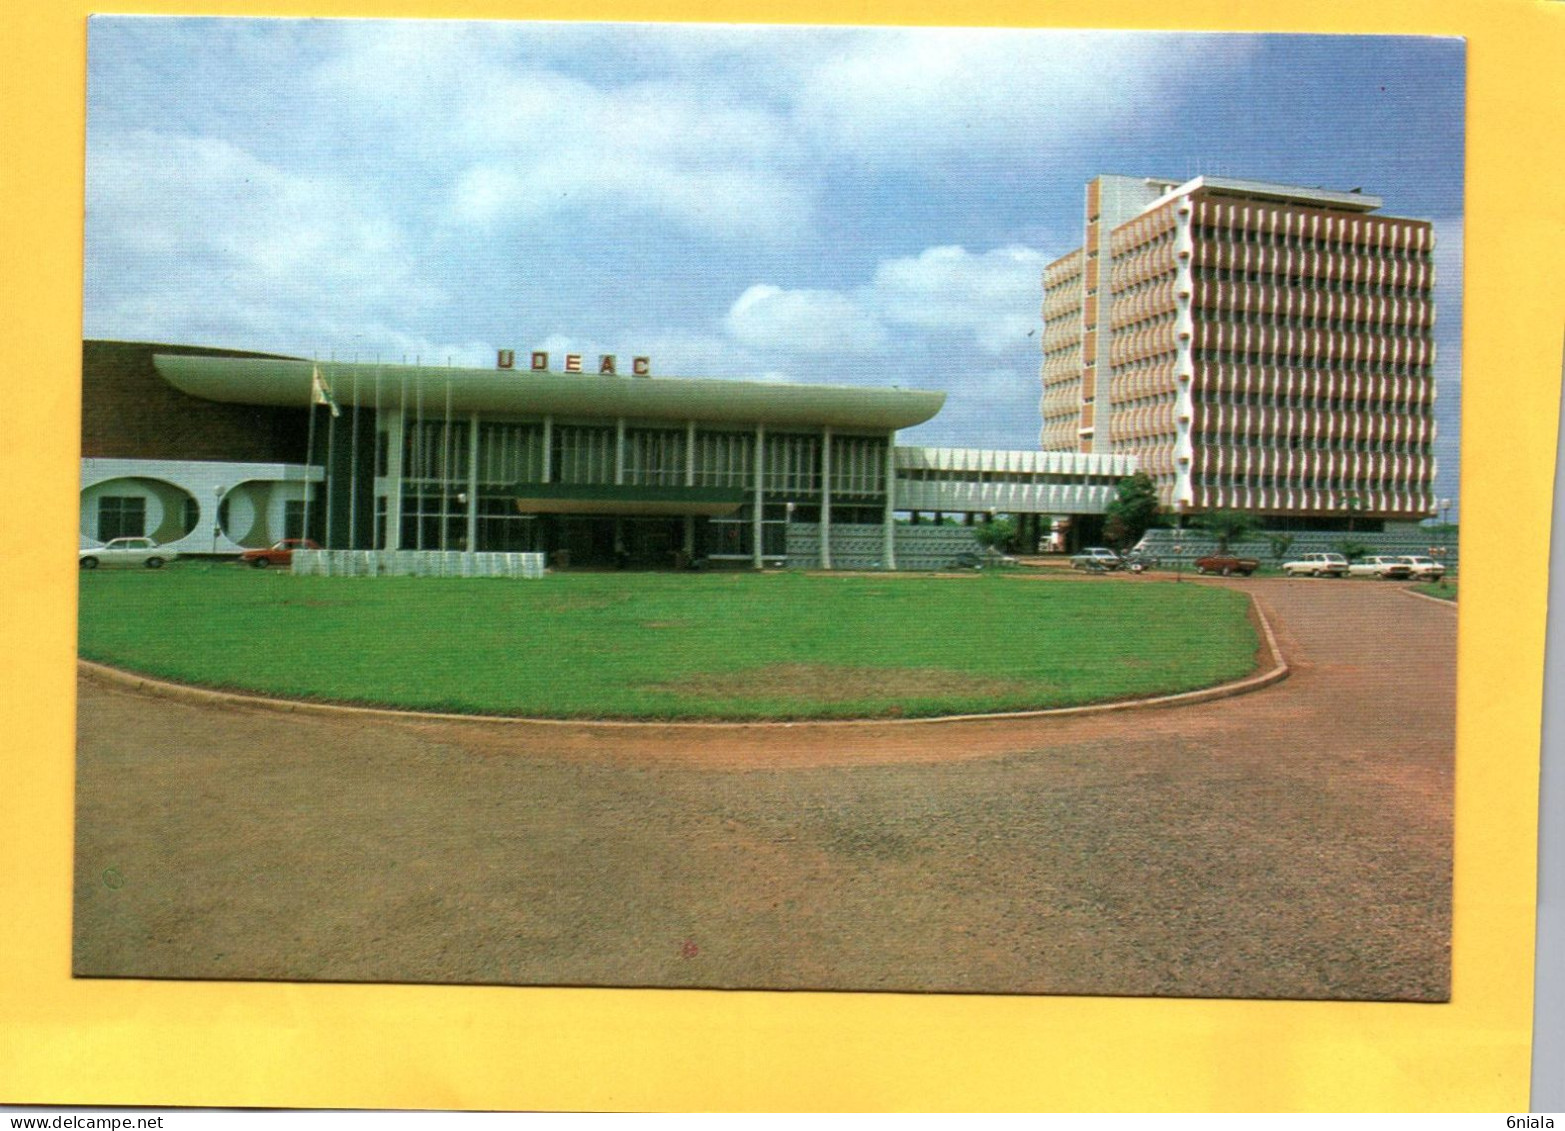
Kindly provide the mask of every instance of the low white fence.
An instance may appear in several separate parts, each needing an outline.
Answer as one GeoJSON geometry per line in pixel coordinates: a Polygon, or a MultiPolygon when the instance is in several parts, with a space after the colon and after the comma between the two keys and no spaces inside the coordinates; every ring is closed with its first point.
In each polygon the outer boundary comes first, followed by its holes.
{"type": "Polygon", "coordinates": [[[400,550],[297,550],[292,555],[291,572],[296,575],[333,576],[494,577],[501,578],[540,579],[545,575],[545,555],[541,553],[472,552],[400,550]]]}

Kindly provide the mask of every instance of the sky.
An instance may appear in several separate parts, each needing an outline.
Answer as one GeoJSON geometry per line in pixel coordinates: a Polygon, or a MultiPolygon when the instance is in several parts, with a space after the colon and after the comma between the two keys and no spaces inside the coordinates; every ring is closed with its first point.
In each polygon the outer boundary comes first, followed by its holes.
{"type": "Polygon", "coordinates": [[[1465,54],[1461,40],[1409,37],[1261,36],[1022,30],[93,17],[89,31],[84,337],[261,350],[310,357],[493,367],[497,348],[576,353],[651,356],[654,374],[941,389],[947,407],[901,443],[1037,449],[1041,268],[1082,243],[1084,184],[1099,173],[1180,178],[1211,174],[1363,192],[1383,198],[1383,212],[1436,222],[1439,495],[1456,496],[1459,435],[1465,54]]]}

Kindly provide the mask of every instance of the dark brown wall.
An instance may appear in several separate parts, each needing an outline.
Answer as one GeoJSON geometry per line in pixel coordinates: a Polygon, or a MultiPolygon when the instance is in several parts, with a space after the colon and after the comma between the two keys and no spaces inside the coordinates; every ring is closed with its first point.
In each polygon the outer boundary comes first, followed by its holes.
{"type": "Polygon", "coordinates": [[[82,457],[303,463],[305,457],[308,420],[306,408],[286,409],[217,403],[185,395],[165,382],[152,364],[153,353],[261,357],[270,355],[186,346],[98,341],[83,342],[82,457]]]}

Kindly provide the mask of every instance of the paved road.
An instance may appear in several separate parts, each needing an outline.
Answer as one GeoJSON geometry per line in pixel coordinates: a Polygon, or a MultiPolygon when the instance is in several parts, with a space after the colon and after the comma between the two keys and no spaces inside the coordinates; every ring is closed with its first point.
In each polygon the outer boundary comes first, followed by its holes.
{"type": "Polygon", "coordinates": [[[1449,992],[1455,611],[1375,583],[1260,580],[1223,583],[1254,592],[1269,612],[1295,672],[1286,682],[1254,695],[1202,705],[1076,718],[912,726],[614,730],[586,727],[379,723],[182,704],[81,681],[75,970],[84,975],[1444,1000],[1449,992]]]}

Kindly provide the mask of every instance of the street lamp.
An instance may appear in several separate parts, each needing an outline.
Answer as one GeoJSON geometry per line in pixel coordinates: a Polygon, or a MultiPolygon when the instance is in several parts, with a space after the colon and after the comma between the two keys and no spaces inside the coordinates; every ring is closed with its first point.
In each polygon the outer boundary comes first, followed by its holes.
{"type": "Polygon", "coordinates": [[[218,537],[220,532],[220,511],[221,503],[227,488],[221,484],[216,484],[213,489],[214,493],[214,508],[212,516],[212,542],[211,557],[216,558],[218,537]]]}
{"type": "Polygon", "coordinates": [[[1177,584],[1182,582],[1182,555],[1184,547],[1181,543],[1175,543],[1172,547],[1172,551],[1175,555],[1176,583],[1177,584]]]}
{"type": "Polygon", "coordinates": [[[1450,532],[1449,513],[1454,501],[1449,497],[1438,500],[1442,515],[1441,545],[1443,564],[1446,564],[1446,570],[1441,571],[1440,584],[1443,588],[1446,583],[1446,573],[1450,567],[1448,563],[1450,558],[1450,532]]]}

